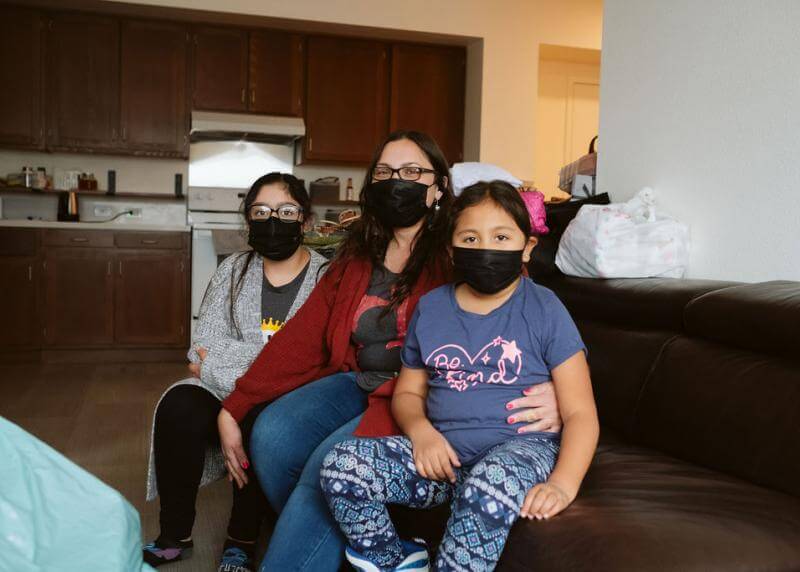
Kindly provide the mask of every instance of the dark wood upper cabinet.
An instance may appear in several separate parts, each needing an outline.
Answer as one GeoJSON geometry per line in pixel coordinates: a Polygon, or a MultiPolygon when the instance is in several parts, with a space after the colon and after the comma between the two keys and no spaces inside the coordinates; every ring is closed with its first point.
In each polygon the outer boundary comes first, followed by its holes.
{"type": "Polygon", "coordinates": [[[296,116],[302,116],[303,79],[304,71],[303,37],[299,35],[273,31],[251,31],[249,38],[249,93],[248,108],[250,112],[265,114],[296,116]]]}
{"type": "Polygon", "coordinates": [[[120,344],[159,345],[182,345],[186,342],[188,314],[188,264],[185,253],[162,251],[140,252],[122,252],[117,255],[118,269],[115,308],[115,341],[120,344]]]}
{"type": "Polygon", "coordinates": [[[464,48],[397,44],[392,47],[391,96],[390,111],[390,130],[411,129],[425,132],[436,140],[450,164],[463,161],[463,139],[466,53],[464,48]]]}
{"type": "Polygon", "coordinates": [[[243,30],[227,28],[201,27],[194,30],[194,66],[193,109],[219,111],[247,111],[248,33],[243,30]]]}
{"type": "Polygon", "coordinates": [[[96,248],[48,248],[45,252],[45,280],[44,293],[45,346],[78,347],[111,345],[114,340],[114,276],[114,255],[112,249],[96,248]]]}
{"type": "Polygon", "coordinates": [[[387,46],[380,42],[352,39],[325,37],[310,37],[308,41],[306,91],[306,131],[304,154],[305,160],[364,164],[368,163],[376,147],[387,134],[388,120],[388,69],[387,46]]]}
{"type": "Polygon", "coordinates": [[[0,7],[0,87],[0,128],[0,143],[18,148],[39,149],[44,147],[42,84],[43,75],[42,44],[43,17],[41,13],[33,10],[7,7],[0,7]]]}
{"type": "Polygon", "coordinates": [[[181,25],[169,23],[131,20],[122,22],[121,45],[121,79],[120,83],[121,103],[121,144],[126,150],[141,154],[168,155],[180,157],[188,156],[189,109],[187,79],[187,56],[188,30],[181,25]]]}
{"type": "Polygon", "coordinates": [[[118,146],[119,126],[119,20],[110,17],[73,13],[53,15],[49,23],[48,48],[48,147],[55,150],[78,150],[95,151],[112,150],[118,146]]]}

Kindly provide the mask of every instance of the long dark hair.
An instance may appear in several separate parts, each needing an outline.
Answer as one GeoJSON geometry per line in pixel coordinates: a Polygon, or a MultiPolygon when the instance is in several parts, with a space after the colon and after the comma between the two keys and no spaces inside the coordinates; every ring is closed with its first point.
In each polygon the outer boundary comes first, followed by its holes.
{"type": "Polygon", "coordinates": [[[367,259],[375,266],[382,266],[389,243],[393,236],[393,230],[382,225],[371,210],[366,207],[365,192],[372,179],[372,174],[386,145],[391,142],[405,139],[415,143],[427,157],[435,171],[434,182],[442,193],[438,201],[439,209],[429,209],[413,245],[411,253],[392,291],[389,307],[394,309],[406,299],[426,266],[438,267],[445,274],[449,268],[449,258],[447,249],[450,212],[454,197],[452,182],[447,161],[436,142],[427,134],[410,130],[399,130],[392,133],[378,146],[368,168],[360,193],[361,218],[354,224],[347,238],[337,253],[337,260],[346,260],[356,258],[367,259]]]}
{"type": "MultiPolygon", "coordinates": [[[[310,195],[301,181],[293,175],[279,172],[272,172],[258,178],[252,185],[242,201],[242,214],[249,228],[251,222],[250,215],[250,209],[262,187],[277,183],[282,183],[289,194],[301,207],[304,221],[312,216],[310,195]]],[[[251,249],[240,253],[234,263],[231,275],[229,314],[231,323],[238,336],[241,337],[241,332],[236,321],[234,307],[242,288],[244,278],[255,255],[255,251],[251,249]],[[238,275],[235,271],[236,265],[243,256],[245,260],[238,275]]]]}
{"type": "Polygon", "coordinates": [[[460,215],[468,208],[489,200],[508,213],[513,219],[528,240],[532,234],[532,228],[529,211],[516,188],[504,181],[495,180],[487,182],[482,181],[466,187],[454,202],[451,219],[449,236],[453,233],[460,215]]]}

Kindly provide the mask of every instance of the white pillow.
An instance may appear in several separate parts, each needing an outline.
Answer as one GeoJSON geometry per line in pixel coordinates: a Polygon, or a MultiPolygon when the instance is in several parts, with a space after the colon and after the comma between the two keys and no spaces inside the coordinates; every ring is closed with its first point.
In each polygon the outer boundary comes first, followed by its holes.
{"type": "Polygon", "coordinates": [[[486,181],[499,180],[507,182],[515,187],[522,187],[522,181],[518,179],[502,168],[492,164],[477,162],[455,163],[451,170],[455,195],[458,196],[464,188],[481,181],[486,181]]]}

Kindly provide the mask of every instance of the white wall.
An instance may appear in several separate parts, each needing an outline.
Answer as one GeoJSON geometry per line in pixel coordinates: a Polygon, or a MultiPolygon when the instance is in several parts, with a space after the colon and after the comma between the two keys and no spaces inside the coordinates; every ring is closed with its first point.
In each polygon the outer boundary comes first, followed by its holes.
{"type": "Polygon", "coordinates": [[[776,279],[800,279],[800,34],[800,3],[796,0],[606,0],[604,16],[598,185],[616,200],[625,200],[646,184],[658,190],[663,209],[691,225],[693,242],[689,277],[757,281],[776,279]]]}

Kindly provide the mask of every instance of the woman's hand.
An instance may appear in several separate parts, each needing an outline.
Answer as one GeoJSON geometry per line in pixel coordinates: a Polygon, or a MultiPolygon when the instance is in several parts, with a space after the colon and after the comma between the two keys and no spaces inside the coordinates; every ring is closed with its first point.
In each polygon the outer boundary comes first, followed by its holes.
{"type": "Polygon", "coordinates": [[[249,482],[245,471],[249,466],[249,462],[243,448],[241,430],[237,422],[226,409],[223,408],[218,415],[218,428],[221,445],[228,473],[229,480],[235,480],[240,489],[249,482]]]}
{"type": "Polygon", "coordinates": [[[534,518],[538,520],[547,519],[558,514],[568,507],[575,498],[574,494],[570,495],[560,486],[548,481],[537,485],[530,489],[527,494],[520,512],[520,517],[530,519],[534,518]]]}
{"type": "Polygon", "coordinates": [[[506,421],[510,424],[527,421],[528,425],[519,428],[518,433],[523,433],[539,431],[550,432],[559,432],[562,426],[562,419],[559,413],[557,400],[552,382],[544,382],[536,385],[523,391],[524,397],[513,400],[507,404],[507,410],[511,412],[506,421]]]}
{"type": "Polygon", "coordinates": [[[414,462],[419,475],[426,479],[455,482],[456,478],[453,468],[462,466],[455,451],[443,435],[434,428],[429,425],[416,431],[412,441],[414,462]]]}
{"type": "Polygon", "coordinates": [[[208,352],[205,348],[201,347],[196,350],[200,358],[200,363],[191,363],[187,366],[190,372],[196,378],[200,379],[201,375],[201,370],[202,362],[207,358],[208,352]]]}

